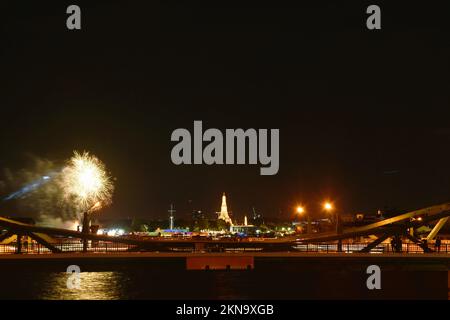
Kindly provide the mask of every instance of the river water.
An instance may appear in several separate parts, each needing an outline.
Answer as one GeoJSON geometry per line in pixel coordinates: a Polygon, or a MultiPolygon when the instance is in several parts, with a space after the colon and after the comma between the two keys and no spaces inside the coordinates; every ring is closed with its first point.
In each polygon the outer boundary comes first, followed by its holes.
{"type": "Polygon", "coordinates": [[[367,289],[366,282],[368,277],[365,264],[355,262],[346,264],[338,263],[285,263],[281,260],[257,263],[254,270],[234,271],[187,271],[183,262],[172,261],[148,262],[143,261],[87,264],[80,264],[80,288],[69,289],[67,285],[70,274],[66,273],[67,263],[60,262],[4,263],[0,263],[1,281],[0,299],[92,300],[139,299],[298,299],[448,299],[448,271],[441,266],[385,264],[380,266],[382,271],[382,290],[371,291],[367,289]]]}

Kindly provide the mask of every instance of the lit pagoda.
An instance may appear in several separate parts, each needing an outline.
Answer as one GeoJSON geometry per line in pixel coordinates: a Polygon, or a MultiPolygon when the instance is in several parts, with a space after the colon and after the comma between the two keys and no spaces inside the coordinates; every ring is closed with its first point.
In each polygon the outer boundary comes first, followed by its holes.
{"type": "Polygon", "coordinates": [[[225,193],[223,193],[222,200],[221,211],[217,214],[219,214],[218,219],[223,220],[231,225],[233,225],[231,218],[229,217],[227,205],[226,201],[226,197],[225,193]]]}

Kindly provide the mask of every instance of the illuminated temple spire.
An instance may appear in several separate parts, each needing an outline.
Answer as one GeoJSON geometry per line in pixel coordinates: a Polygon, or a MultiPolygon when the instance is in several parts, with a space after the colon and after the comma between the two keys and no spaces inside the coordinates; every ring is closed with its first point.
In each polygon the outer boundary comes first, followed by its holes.
{"type": "Polygon", "coordinates": [[[220,210],[218,219],[224,220],[226,222],[232,225],[232,221],[230,217],[229,217],[226,200],[226,196],[224,192],[222,198],[221,212],[220,210]]]}

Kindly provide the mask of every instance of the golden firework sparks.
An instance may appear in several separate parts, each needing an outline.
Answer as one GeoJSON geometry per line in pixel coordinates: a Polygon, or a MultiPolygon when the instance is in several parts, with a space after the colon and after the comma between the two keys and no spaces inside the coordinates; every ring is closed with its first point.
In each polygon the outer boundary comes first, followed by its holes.
{"type": "Polygon", "coordinates": [[[68,162],[62,172],[60,181],[64,194],[65,199],[72,202],[83,211],[94,211],[111,202],[113,188],[113,184],[110,177],[107,172],[104,164],[96,157],[87,152],[79,153],[74,150],[74,156],[68,162]]]}

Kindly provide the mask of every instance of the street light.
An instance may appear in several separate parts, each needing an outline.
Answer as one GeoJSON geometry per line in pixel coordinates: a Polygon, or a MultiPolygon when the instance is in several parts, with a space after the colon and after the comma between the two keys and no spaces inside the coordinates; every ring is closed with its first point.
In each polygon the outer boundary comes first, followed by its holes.
{"type": "MultiPolygon", "coordinates": [[[[325,203],[324,201],[323,208],[326,212],[331,213],[334,209],[334,207],[332,203],[328,201],[326,201],[325,203]]],[[[337,214],[335,214],[336,226],[336,233],[338,230],[338,226],[337,222],[338,224],[337,214]]]]}
{"type": "MultiPolygon", "coordinates": [[[[310,234],[311,232],[311,218],[310,214],[307,214],[307,234],[310,234]]],[[[304,207],[302,206],[298,206],[296,211],[299,215],[303,215],[306,211],[304,207]]]]}
{"type": "MultiPolygon", "coordinates": [[[[334,214],[335,222],[335,229],[337,234],[340,234],[341,232],[339,220],[339,217],[337,211],[335,211],[335,216],[334,214]]],[[[328,201],[326,201],[323,205],[324,210],[330,213],[330,212],[334,211],[334,207],[332,203],[328,201]]],[[[338,249],[337,247],[338,252],[342,252],[342,239],[339,239],[338,242],[338,249]]]]}
{"type": "Polygon", "coordinates": [[[325,202],[323,206],[326,212],[327,211],[329,212],[333,210],[333,206],[332,203],[328,202],[325,202]]]}
{"type": "MultiPolygon", "coordinates": [[[[323,208],[326,212],[331,213],[333,210],[334,212],[334,207],[332,203],[328,201],[326,201],[325,203],[324,201],[323,208]]],[[[336,228],[336,232],[338,228],[337,223],[337,215],[335,212],[336,228]]]]}

